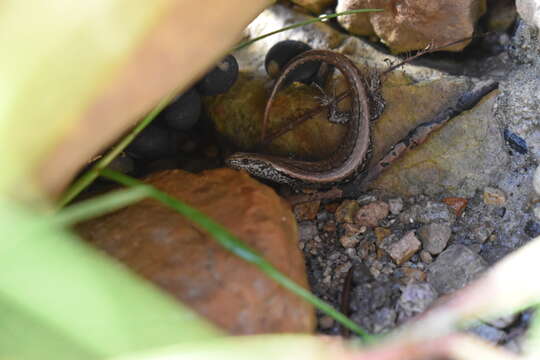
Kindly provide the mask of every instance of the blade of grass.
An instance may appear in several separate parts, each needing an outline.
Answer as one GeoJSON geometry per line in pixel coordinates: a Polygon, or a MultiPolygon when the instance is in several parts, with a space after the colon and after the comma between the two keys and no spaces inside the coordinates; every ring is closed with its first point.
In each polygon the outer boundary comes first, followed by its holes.
{"type": "MultiPolygon", "coordinates": [[[[367,332],[334,308],[291,280],[278,270],[270,263],[255,251],[242,242],[229,232],[226,228],[215,222],[199,211],[161,191],[153,187],[146,185],[149,189],[151,197],[172,208],[209,232],[216,240],[221,245],[236,255],[247,261],[256,265],[262,271],[281,285],[315,306],[341,324],[357,334],[366,342],[371,342],[374,340],[367,332]]],[[[138,180],[117,172],[107,169],[103,169],[101,175],[108,179],[129,187],[137,187],[145,184],[138,180]]]]}
{"type": "Polygon", "coordinates": [[[144,119],[140,122],[117,144],[89,170],[85,173],[69,187],[69,189],[64,193],[57,206],[57,208],[62,208],[71,201],[96,179],[99,175],[100,171],[108,166],[112,160],[116,158],[132,141],[143,129],[151,123],[154,119],[163,109],[167,105],[174,95],[170,94],[164,98],[146,115],[144,119]]]}
{"type": "Polygon", "coordinates": [[[373,12],[380,12],[384,9],[357,9],[355,10],[350,10],[342,12],[324,15],[314,18],[293,24],[282,28],[259,36],[249,40],[241,43],[232,49],[232,51],[237,51],[257,41],[276,34],[285,31],[318,22],[320,22],[341,16],[347,15],[351,15],[360,13],[373,12]]]}
{"type": "Polygon", "coordinates": [[[68,207],[52,216],[48,221],[51,225],[69,226],[79,222],[111,212],[151,196],[151,189],[146,185],[142,185],[116,191],[99,196],[68,207]]]}

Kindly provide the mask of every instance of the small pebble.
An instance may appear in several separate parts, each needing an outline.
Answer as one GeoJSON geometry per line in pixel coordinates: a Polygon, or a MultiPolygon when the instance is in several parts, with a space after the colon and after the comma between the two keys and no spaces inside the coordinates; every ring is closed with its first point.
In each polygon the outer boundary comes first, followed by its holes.
{"type": "Polygon", "coordinates": [[[318,213],[320,206],[321,200],[312,201],[306,202],[299,204],[294,207],[294,212],[295,216],[298,221],[309,220],[314,220],[318,213]]]}
{"type": "Polygon", "coordinates": [[[398,302],[398,306],[401,311],[405,312],[407,318],[414,315],[422,312],[428,308],[438,297],[437,291],[428,283],[409,283],[403,290],[398,302]]]}
{"type": "Polygon", "coordinates": [[[451,208],[453,209],[456,216],[459,217],[461,216],[467,205],[468,201],[466,198],[456,197],[447,197],[442,200],[442,202],[446,204],[451,208]]]}
{"type": "Polygon", "coordinates": [[[344,223],[353,223],[355,213],[359,210],[359,205],[357,201],[353,200],[344,200],[338,207],[335,212],[335,217],[337,222],[344,223]]]}
{"type": "Polygon", "coordinates": [[[410,259],[421,247],[421,243],[416,236],[414,231],[408,231],[402,238],[398,239],[394,236],[390,236],[385,239],[380,246],[380,248],[384,249],[390,256],[396,264],[400,265],[404,263],[410,259]]]}
{"type": "Polygon", "coordinates": [[[472,233],[475,239],[482,243],[486,242],[489,238],[492,233],[493,233],[494,229],[492,225],[488,223],[484,223],[479,225],[472,229],[472,233]]]}
{"type": "Polygon", "coordinates": [[[456,216],[449,206],[441,202],[427,201],[420,204],[416,204],[401,213],[399,217],[400,221],[405,224],[410,224],[418,222],[424,224],[428,224],[434,222],[444,222],[452,224],[456,221],[456,216]]]}
{"type": "Polygon", "coordinates": [[[423,249],[434,255],[441,253],[446,247],[449,240],[452,232],[451,228],[448,224],[442,223],[433,223],[426,225],[422,226],[418,231],[418,235],[422,242],[423,249]]]}
{"type": "Polygon", "coordinates": [[[377,227],[374,229],[374,233],[376,237],[376,243],[377,245],[381,243],[385,238],[392,234],[391,230],[387,229],[388,228],[377,227]]]}
{"type": "Polygon", "coordinates": [[[325,223],[324,222],[323,231],[324,231],[332,233],[337,231],[337,225],[335,221],[331,220],[330,220],[325,223]]]}
{"type": "Polygon", "coordinates": [[[406,266],[403,266],[401,269],[404,275],[403,282],[407,284],[411,282],[421,282],[425,281],[427,276],[425,272],[421,271],[421,270],[406,266]]]}
{"type": "Polygon", "coordinates": [[[341,244],[344,248],[354,248],[360,241],[359,237],[355,235],[342,235],[339,240],[341,244]]]}
{"type": "Polygon", "coordinates": [[[307,222],[301,222],[298,224],[299,236],[302,241],[306,241],[314,238],[318,235],[318,231],[316,226],[313,222],[309,221],[305,221],[307,222]]]}
{"type": "Polygon", "coordinates": [[[380,202],[374,202],[363,206],[358,209],[354,218],[356,224],[363,225],[369,227],[374,227],[378,225],[379,221],[383,219],[388,216],[389,212],[389,206],[387,203],[379,201],[380,202]]]}
{"type": "Polygon", "coordinates": [[[353,224],[346,223],[342,226],[345,231],[345,233],[350,235],[361,234],[365,233],[367,230],[368,229],[364,226],[353,224]]]}
{"type": "Polygon", "coordinates": [[[431,254],[428,252],[424,250],[423,249],[420,253],[420,257],[423,262],[427,264],[431,264],[433,262],[433,258],[431,254]]]}
{"type": "Polygon", "coordinates": [[[390,213],[394,215],[398,215],[402,210],[404,205],[403,203],[403,199],[401,198],[392,198],[394,199],[389,199],[388,202],[390,213]]]}
{"type": "Polygon", "coordinates": [[[526,224],[524,230],[525,233],[532,238],[534,238],[538,236],[540,236],[540,223],[536,221],[532,220],[529,220],[526,224]]]}
{"type": "Polygon", "coordinates": [[[498,206],[503,206],[506,202],[506,197],[505,193],[501,190],[497,188],[491,187],[486,187],[484,188],[483,197],[484,204],[498,206]]]}

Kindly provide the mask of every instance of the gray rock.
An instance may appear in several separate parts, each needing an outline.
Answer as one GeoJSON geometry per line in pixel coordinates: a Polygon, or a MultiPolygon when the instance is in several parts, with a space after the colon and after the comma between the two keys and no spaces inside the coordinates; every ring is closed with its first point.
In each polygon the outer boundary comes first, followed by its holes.
{"type": "Polygon", "coordinates": [[[455,223],[456,217],[452,209],[447,205],[440,202],[427,201],[412,206],[408,209],[402,212],[399,218],[402,223],[417,223],[427,224],[435,222],[445,222],[450,224],[455,223]]]}
{"type": "Polygon", "coordinates": [[[501,340],[505,338],[506,334],[505,332],[501,330],[486,324],[480,324],[468,329],[468,332],[472,333],[480,337],[489,342],[494,344],[498,344],[501,340]]]}
{"type": "Polygon", "coordinates": [[[421,227],[418,231],[418,235],[421,241],[422,241],[423,249],[434,255],[441,253],[446,247],[449,240],[452,232],[451,228],[448,224],[442,223],[432,223],[421,227]]]}
{"type": "Polygon", "coordinates": [[[310,221],[303,221],[305,222],[301,222],[298,224],[299,236],[301,241],[305,241],[313,239],[317,234],[318,236],[318,231],[317,227],[314,222],[310,221]]]}
{"type": "Polygon", "coordinates": [[[379,334],[386,331],[392,329],[395,325],[396,320],[397,316],[397,312],[391,308],[385,307],[375,312],[372,318],[373,323],[372,328],[372,333],[379,334]]]}
{"type": "Polygon", "coordinates": [[[436,289],[439,294],[448,294],[463,287],[478,276],[483,271],[487,268],[487,264],[483,258],[467,247],[463,245],[452,245],[440,254],[437,258],[428,268],[428,282],[436,289]]]}
{"type": "Polygon", "coordinates": [[[433,262],[433,258],[431,254],[428,252],[424,250],[423,249],[420,253],[420,257],[423,262],[427,264],[431,264],[433,262]]]}
{"type": "Polygon", "coordinates": [[[339,240],[341,244],[344,248],[354,248],[360,241],[360,240],[359,236],[355,235],[346,235],[348,234],[341,236],[339,240]]]}
{"type": "Polygon", "coordinates": [[[488,223],[484,223],[477,226],[472,229],[472,233],[475,239],[481,243],[484,243],[494,231],[494,227],[490,224],[488,223]]]}
{"type": "MultiPolygon", "coordinates": [[[[390,213],[394,215],[398,215],[402,210],[404,205],[403,200],[402,198],[394,198],[388,200],[388,204],[390,209],[390,213]]],[[[540,184],[539,183],[539,188],[540,188],[540,184]]],[[[540,190],[539,189],[539,194],[540,192],[540,190]]]]}
{"type": "Polygon", "coordinates": [[[531,25],[533,25],[540,29],[540,0],[517,0],[516,3],[517,10],[520,16],[527,22],[531,25]]]}
{"type": "Polygon", "coordinates": [[[438,295],[436,290],[428,283],[413,283],[406,286],[398,302],[398,307],[405,317],[408,318],[424,311],[437,299],[438,295]]]}

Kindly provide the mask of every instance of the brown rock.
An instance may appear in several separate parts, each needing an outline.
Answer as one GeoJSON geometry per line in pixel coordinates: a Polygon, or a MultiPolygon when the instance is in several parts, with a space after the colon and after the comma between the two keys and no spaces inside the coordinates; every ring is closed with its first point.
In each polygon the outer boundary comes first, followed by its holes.
{"type": "Polygon", "coordinates": [[[446,204],[451,208],[453,209],[456,216],[460,217],[467,205],[468,201],[466,198],[456,197],[447,197],[442,200],[442,202],[446,204]]]}
{"type": "Polygon", "coordinates": [[[360,238],[358,236],[354,235],[346,235],[348,234],[341,236],[339,240],[340,242],[344,248],[352,248],[356,246],[360,242],[360,238]]]}
{"type": "Polygon", "coordinates": [[[344,200],[335,211],[335,218],[338,223],[353,223],[355,215],[359,208],[359,203],[354,200],[344,200]]]}
{"type": "Polygon", "coordinates": [[[317,14],[321,13],[323,10],[329,7],[334,4],[336,0],[289,0],[292,2],[300,6],[305,8],[314,13],[317,14]]]}
{"type": "MultiPolygon", "coordinates": [[[[378,0],[339,0],[337,8],[340,11],[365,8],[375,8],[384,9],[384,11],[342,17],[338,18],[339,23],[350,32],[359,35],[369,35],[373,32],[395,53],[422,49],[431,44],[435,47],[457,40],[469,37],[473,34],[474,24],[479,17],[486,11],[486,0],[458,0],[454,1],[436,0],[402,0],[398,1],[378,0]]],[[[447,47],[445,51],[461,51],[469,42],[467,41],[447,47]]]]}
{"type": "Polygon", "coordinates": [[[484,203],[488,205],[501,206],[505,204],[506,202],[506,197],[505,193],[501,190],[496,188],[490,187],[485,187],[484,190],[483,195],[483,199],[484,203]]]}
{"type": "Polygon", "coordinates": [[[389,207],[387,203],[379,201],[380,202],[374,202],[363,206],[359,208],[355,216],[354,220],[356,224],[363,225],[369,227],[374,227],[378,225],[378,222],[388,216],[389,212],[389,207]]]}
{"type": "Polygon", "coordinates": [[[413,231],[409,231],[400,239],[398,239],[394,236],[387,237],[380,246],[383,249],[389,254],[396,264],[400,265],[404,263],[410,259],[421,247],[421,243],[418,239],[413,231]]]}
{"type": "Polygon", "coordinates": [[[404,278],[401,280],[405,283],[416,282],[421,282],[425,281],[427,277],[426,273],[421,270],[413,268],[406,266],[405,266],[400,269],[402,270],[404,274],[404,278]]]}
{"type": "MultiPolygon", "coordinates": [[[[247,334],[277,332],[311,332],[315,323],[313,308],[263,274],[257,267],[244,261],[223,248],[208,234],[168,207],[149,199],[97,219],[78,225],[77,229],[86,240],[124,263],[136,272],[153,282],[202,315],[233,334],[247,334]]],[[[247,174],[227,169],[217,169],[195,175],[179,170],[166,171],[149,176],[145,181],[200,210],[224,226],[267,259],[290,278],[302,286],[307,287],[307,280],[302,257],[297,247],[298,235],[296,223],[288,205],[276,195],[273,190],[251,179],[247,174]]]]}
{"type": "Polygon", "coordinates": [[[307,220],[314,220],[316,217],[319,210],[320,205],[321,201],[317,200],[315,201],[311,201],[299,204],[294,207],[294,213],[298,221],[307,220]]]}

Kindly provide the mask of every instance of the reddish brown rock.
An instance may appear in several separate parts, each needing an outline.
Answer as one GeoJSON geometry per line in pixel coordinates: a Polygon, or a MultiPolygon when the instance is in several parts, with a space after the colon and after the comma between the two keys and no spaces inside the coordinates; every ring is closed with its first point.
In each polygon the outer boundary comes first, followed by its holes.
{"type": "MultiPolygon", "coordinates": [[[[283,332],[311,332],[315,323],[313,308],[274,282],[255,267],[227,251],[205,232],[174,211],[154,200],[145,200],[114,213],[78,225],[77,229],[86,240],[119,260],[216,324],[234,334],[245,334],[283,332]]],[[[151,175],[145,181],[200,210],[227,228],[235,235],[262,255],[298,284],[307,287],[307,280],[302,256],[297,247],[298,233],[294,218],[287,204],[277,196],[273,190],[251,179],[247,174],[227,169],[217,169],[195,175],[179,170],[167,171],[151,175]]]]}
{"type": "Polygon", "coordinates": [[[379,201],[368,204],[361,207],[357,211],[354,219],[356,224],[363,225],[369,227],[374,227],[378,225],[379,221],[383,219],[388,216],[389,212],[389,207],[387,203],[379,201]]]}
{"type": "Polygon", "coordinates": [[[442,202],[448,205],[449,207],[453,209],[456,216],[460,217],[467,205],[468,201],[466,198],[458,197],[447,197],[442,200],[442,202]]]}
{"type": "MultiPolygon", "coordinates": [[[[340,17],[338,20],[342,26],[350,32],[360,35],[370,35],[370,24],[376,35],[396,53],[422,49],[431,44],[436,47],[457,40],[469,37],[473,34],[474,24],[486,10],[486,0],[457,0],[453,1],[437,0],[339,0],[337,10],[342,11],[366,8],[376,8],[385,10],[380,12],[340,17]]],[[[461,51],[469,42],[467,41],[445,48],[446,51],[461,51]]]]}

